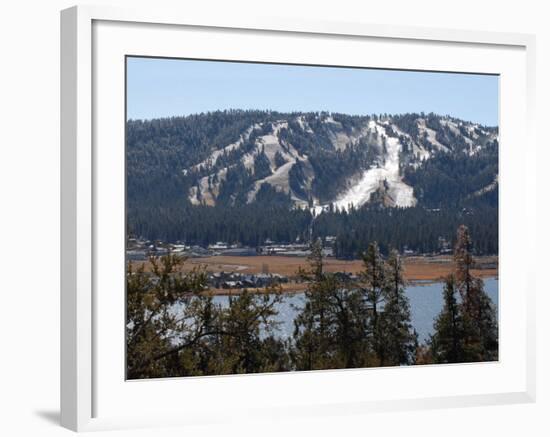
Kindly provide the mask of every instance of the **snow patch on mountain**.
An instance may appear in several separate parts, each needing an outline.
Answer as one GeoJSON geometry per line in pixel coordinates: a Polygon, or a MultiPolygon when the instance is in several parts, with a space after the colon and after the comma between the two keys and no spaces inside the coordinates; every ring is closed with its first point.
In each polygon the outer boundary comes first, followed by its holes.
{"type": "Polygon", "coordinates": [[[418,129],[421,135],[426,135],[427,140],[433,145],[436,149],[448,152],[450,150],[438,141],[436,137],[436,132],[432,129],[426,126],[426,120],[419,118],[417,122],[418,129]]]}
{"type": "Polygon", "coordinates": [[[313,131],[307,122],[304,116],[298,116],[296,120],[302,130],[308,133],[313,133],[313,131]]]}
{"type": "Polygon", "coordinates": [[[214,206],[219,192],[220,183],[226,179],[227,172],[227,168],[224,168],[217,173],[218,180],[217,184],[212,182],[212,175],[201,178],[198,186],[191,187],[189,191],[189,200],[194,205],[199,205],[202,203],[209,206],[214,206]]]}
{"type": "Polygon", "coordinates": [[[289,176],[289,172],[294,164],[294,162],[287,162],[278,168],[273,174],[254,183],[254,187],[248,194],[247,201],[250,203],[255,199],[256,195],[260,188],[265,182],[269,184],[276,189],[283,192],[288,193],[289,189],[288,182],[289,176]]]}
{"type": "Polygon", "coordinates": [[[342,132],[337,132],[335,133],[331,133],[330,135],[330,139],[335,149],[341,151],[345,150],[348,145],[354,143],[353,138],[352,138],[348,135],[342,132]]]}
{"type": "Polygon", "coordinates": [[[201,162],[190,168],[193,170],[197,170],[211,166],[215,165],[219,157],[234,150],[238,149],[242,146],[245,141],[249,139],[250,135],[254,129],[260,129],[260,124],[256,124],[251,126],[240,136],[239,140],[220,149],[215,150],[211,153],[209,157],[201,162]]]}
{"type": "Polygon", "coordinates": [[[414,197],[413,188],[404,183],[399,172],[399,156],[402,149],[402,145],[398,138],[388,136],[384,127],[372,120],[368,124],[369,129],[376,131],[380,137],[385,138],[385,143],[386,153],[383,157],[383,163],[379,166],[373,166],[364,172],[358,182],[344,193],[341,197],[334,202],[335,207],[347,209],[352,205],[355,207],[360,207],[369,201],[372,194],[379,189],[381,183],[387,184],[389,197],[394,206],[403,207],[408,207],[416,205],[416,200],[414,197]]]}
{"type": "Polygon", "coordinates": [[[477,197],[482,196],[482,195],[494,190],[498,187],[498,175],[496,175],[494,180],[491,183],[477,191],[473,193],[472,197],[477,197]]]}
{"type": "Polygon", "coordinates": [[[412,137],[407,133],[403,132],[397,125],[393,124],[392,123],[391,128],[400,136],[402,136],[410,140],[412,144],[412,150],[413,154],[419,162],[413,165],[417,166],[421,164],[421,162],[426,160],[431,157],[431,153],[427,150],[420,144],[416,143],[412,137]]]}
{"type": "Polygon", "coordinates": [[[282,129],[288,128],[288,122],[283,121],[272,124],[272,132],[259,138],[256,142],[256,153],[259,153],[262,148],[270,162],[272,169],[276,167],[275,160],[276,153],[280,153],[287,161],[293,158],[298,152],[291,146],[286,148],[282,146],[279,136],[282,129]]]}
{"type": "Polygon", "coordinates": [[[288,122],[283,121],[272,124],[272,133],[263,136],[257,139],[255,154],[259,153],[263,150],[269,161],[272,173],[271,175],[256,181],[252,190],[248,194],[247,199],[248,203],[253,201],[262,184],[267,183],[280,191],[287,193],[290,191],[289,182],[289,172],[297,160],[302,161],[306,161],[308,156],[301,156],[292,144],[283,144],[279,136],[282,129],[288,128],[288,122]],[[286,163],[277,168],[275,161],[275,157],[278,152],[282,156],[286,163]]]}
{"type": "Polygon", "coordinates": [[[332,116],[329,116],[323,119],[323,123],[336,125],[339,128],[343,127],[342,126],[341,122],[335,120],[332,116]]]}

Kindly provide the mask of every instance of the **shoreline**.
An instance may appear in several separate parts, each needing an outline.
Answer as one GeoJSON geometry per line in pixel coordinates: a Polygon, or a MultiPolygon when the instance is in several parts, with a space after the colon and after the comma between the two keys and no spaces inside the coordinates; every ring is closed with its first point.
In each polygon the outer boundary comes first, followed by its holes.
{"type": "MultiPolygon", "coordinates": [[[[245,290],[252,294],[274,294],[264,288],[259,288],[223,289],[211,288],[203,292],[203,295],[222,296],[238,296],[245,290]]],[[[281,284],[282,288],[281,294],[285,294],[294,295],[304,293],[308,283],[301,283],[299,288],[293,286],[299,284],[292,283],[290,284],[281,284]],[[290,285],[290,287],[283,287],[286,285],[290,285]]],[[[421,287],[428,286],[444,282],[444,278],[439,279],[414,281],[416,280],[408,281],[405,284],[405,288],[412,287],[421,287]]],[[[498,274],[493,276],[485,275],[480,278],[482,279],[499,279],[498,274]]]]}
{"type": "MultiPolygon", "coordinates": [[[[185,273],[198,268],[203,268],[209,273],[216,273],[220,272],[252,275],[262,273],[283,275],[288,278],[288,282],[280,284],[282,289],[282,293],[289,294],[302,293],[307,286],[305,282],[297,281],[296,274],[299,268],[308,268],[307,257],[282,256],[278,255],[239,256],[214,255],[206,257],[194,258],[188,258],[181,267],[181,271],[185,273]]],[[[407,286],[420,286],[443,282],[446,276],[454,270],[452,255],[438,255],[434,256],[417,256],[403,257],[404,278],[407,286]]],[[[475,258],[477,268],[472,270],[473,275],[481,279],[492,278],[498,278],[498,256],[482,256],[475,258]]],[[[363,269],[362,260],[340,260],[333,258],[325,258],[325,271],[333,273],[338,272],[356,275],[363,269]]],[[[212,288],[204,292],[214,295],[239,295],[243,289],[233,288],[212,288]]],[[[150,263],[146,261],[131,261],[135,267],[145,264],[145,270],[150,272],[150,263]]],[[[246,288],[250,293],[261,294],[266,292],[265,288],[246,288]]]]}

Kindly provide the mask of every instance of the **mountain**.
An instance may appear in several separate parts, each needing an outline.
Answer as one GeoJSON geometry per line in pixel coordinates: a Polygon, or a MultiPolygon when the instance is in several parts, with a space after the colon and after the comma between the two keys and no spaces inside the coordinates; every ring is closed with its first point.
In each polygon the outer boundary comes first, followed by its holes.
{"type": "Polygon", "coordinates": [[[473,159],[491,146],[496,146],[497,136],[496,129],[485,128],[475,124],[433,115],[419,116],[350,117],[322,113],[318,114],[281,114],[277,120],[254,124],[244,130],[237,141],[227,144],[213,144],[207,158],[181,170],[188,174],[195,180],[187,195],[192,205],[214,205],[219,201],[233,204],[241,198],[250,203],[254,201],[262,185],[266,183],[277,191],[288,194],[296,207],[314,207],[318,213],[332,204],[339,208],[359,207],[375,199],[381,199],[385,206],[411,207],[417,203],[412,182],[404,178],[437,154],[463,154],[473,159]]]}
{"type": "MultiPolygon", "coordinates": [[[[127,124],[127,183],[129,224],[137,233],[174,238],[189,234],[189,227],[197,215],[223,217],[210,229],[203,223],[205,233],[221,239],[219,228],[225,228],[229,216],[237,211],[242,215],[277,208],[299,239],[311,226],[312,217],[316,217],[317,227],[331,215],[345,213],[347,217],[361,210],[381,209],[386,216],[399,215],[406,209],[423,214],[436,211],[459,213],[484,208],[492,211],[498,207],[498,129],[446,116],[423,114],[355,116],[332,113],[287,113],[233,110],[154,120],[130,120],[127,124]]],[[[198,228],[192,237],[204,241],[198,228]]],[[[237,235],[238,243],[247,238],[237,235]]]]}

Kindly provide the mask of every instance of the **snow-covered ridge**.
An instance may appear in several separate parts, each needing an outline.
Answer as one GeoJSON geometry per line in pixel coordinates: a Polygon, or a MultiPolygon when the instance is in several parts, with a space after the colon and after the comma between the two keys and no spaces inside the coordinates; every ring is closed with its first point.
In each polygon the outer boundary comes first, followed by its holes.
{"type": "Polygon", "coordinates": [[[365,171],[358,182],[333,203],[335,206],[341,209],[346,209],[353,205],[355,207],[359,207],[369,201],[373,193],[381,188],[381,183],[386,190],[390,206],[405,207],[410,207],[416,205],[416,200],[413,193],[413,188],[404,183],[399,171],[400,165],[399,159],[402,149],[402,145],[398,139],[394,137],[389,137],[384,126],[372,120],[368,124],[368,129],[375,131],[380,137],[385,139],[385,148],[386,152],[381,158],[382,164],[373,166],[365,171]]]}
{"type": "Polygon", "coordinates": [[[248,202],[253,202],[262,184],[268,184],[278,191],[288,194],[297,207],[310,208],[318,214],[332,205],[340,209],[347,209],[352,205],[357,208],[375,199],[385,206],[407,208],[417,204],[414,189],[403,181],[402,172],[407,167],[417,168],[437,153],[448,153],[461,151],[473,157],[482,150],[489,141],[498,140],[498,133],[494,130],[484,130],[481,126],[447,117],[438,117],[439,125],[432,120],[428,126],[427,119],[420,115],[405,125],[391,117],[364,117],[350,127],[331,115],[319,115],[317,120],[301,115],[293,115],[288,118],[266,123],[252,125],[242,133],[239,139],[232,144],[213,146],[210,156],[198,164],[183,170],[184,174],[199,172],[203,175],[189,191],[188,195],[192,204],[215,205],[220,190],[229,170],[237,165],[243,165],[253,177],[253,182],[245,197],[248,202]],[[319,134],[311,126],[321,126],[323,138],[328,138],[335,153],[344,153],[349,147],[371,149],[368,168],[364,168],[361,172],[347,175],[347,187],[333,199],[322,203],[314,194],[311,187],[317,176],[301,144],[291,144],[296,138],[309,137],[315,140],[319,134]],[[248,152],[236,155],[237,159],[224,168],[215,167],[220,157],[237,150],[250,140],[252,133],[262,130],[262,135],[255,135],[252,149],[247,143],[248,152]],[[254,179],[255,161],[260,153],[265,154],[271,171],[270,175],[254,179]],[[290,182],[292,169],[297,164],[301,165],[302,188],[301,192],[294,192],[290,182]],[[281,133],[290,129],[302,131],[300,135],[291,140],[281,133]],[[411,122],[416,130],[410,128],[411,122]]]}
{"type": "Polygon", "coordinates": [[[208,158],[195,165],[190,168],[193,170],[197,170],[211,166],[215,166],[219,157],[225,154],[238,149],[242,146],[244,142],[250,138],[250,135],[254,129],[259,129],[261,125],[255,124],[247,129],[240,137],[237,141],[233,143],[219,149],[215,149],[208,158]]]}
{"type": "Polygon", "coordinates": [[[498,185],[498,174],[493,181],[489,184],[477,191],[473,193],[472,197],[478,197],[483,195],[496,189],[497,189],[498,185]]]}
{"type": "MultiPolygon", "coordinates": [[[[282,191],[288,192],[288,173],[296,160],[303,160],[307,158],[300,155],[293,145],[283,143],[280,138],[280,130],[288,128],[288,122],[282,120],[271,124],[271,132],[255,139],[255,149],[242,155],[241,162],[246,169],[252,170],[254,166],[254,160],[259,153],[264,153],[270,162],[272,175],[257,181],[248,196],[249,202],[253,201],[262,183],[266,182],[282,191]],[[277,154],[283,158],[286,163],[277,168],[276,159],[277,154]]],[[[228,169],[237,164],[234,164],[202,178],[199,185],[191,188],[189,194],[189,198],[192,204],[198,205],[202,203],[209,205],[214,205],[218,194],[220,185],[226,178],[228,169]]],[[[215,165],[217,159],[225,153],[239,148],[247,140],[254,129],[260,129],[262,126],[256,124],[247,130],[237,142],[213,152],[210,157],[193,167],[195,169],[215,165]]]]}

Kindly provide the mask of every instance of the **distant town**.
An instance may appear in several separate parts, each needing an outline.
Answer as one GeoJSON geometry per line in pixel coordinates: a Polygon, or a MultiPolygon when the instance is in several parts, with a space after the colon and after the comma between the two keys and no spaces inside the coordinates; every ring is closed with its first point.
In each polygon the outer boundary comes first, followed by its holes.
{"type": "MultiPolygon", "coordinates": [[[[127,261],[146,262],[150,257],[171,254],[179,255],[188,259],[192,267],[205,266],[206,270],[208,287],[221,293],[225,291],[248,289],[264,289],[278,284],[286,291],[296,291],[303,288],[297,270],[306,263],[306,258],[309,254],[309,245],[304,243],[277,243],[268,239],[257,248],[223,242],[218,242],[207,246],[193,245],[182,242],[168,243],[157,240],[153,241],[139,238],[128,238],[126,251],[127,261]]],[[[436,253],[420,254],[405,248],[402,254],[413,281],[436,280],[451,262],[452,244],[444,238],[439,238],[439,249],[436,253]]],[[[340,260],[335,258],[332,249],[336,237],[329,236],[322,240],[323,254],[326,259],[327,268],[337,274],[344,281],[354,281],[358,279],[357,274],[361,264],[361,260],[340,260]]],[[[478,262],[478,269],[488,274],[498,268],[498,257],[479,257],[478,262]]]]}
{"type": "MultiPolygon", "coordinates": [[[[270,255],[303,257],[309,255],[309,243],[276,243],[268,239],[260,247],[251,247],[223,242],[216,242],[205,247],[198,245],[192,245],[181,242],[168,243],[158,240],[154,241],[137,238],[128,238],[126,254],[128,260],[145,260],[150,256],[161,256],[171,253],[193,258],[215,256],[247,256],[270,255]]],[[[452,253],[451,242],[440,236],[438,242],[438,252],[422,255],[432,256],[452,253]]],[[[334,257],[333,248],[336,236],[328,236],[322,239],[323,247],[323,256],[328,257],[334,257]]],[[[405,248],[402,253],[403,256],[409,256],[420,255],[416,251],[405,248]]]]}
{"type": "MultiPolygon", "coordinates": [[[[181,242],[167,243],[134,238],[128,239],[126,255],[128,261],[145,261],[151,256],[160,256],[170,254],[174,254],[190,258],[231,257],[248,257],[267,256],[306,257],[309,253],[309,244],[277,244],[270,240],[266,240],[263,245],[257,248],[253,248],[235,244],[220,242],[203,247],[198,245],[188,245],[181,242]]],[[[207,271],[208,283],[209,287],[216,289],[224,289],[263,288],[283,284],[288,284],[290,280],[289,276],[269,272],[269,264],[265,262],[262,266],[262,271],[257,273],[241,273],[237,271],[221,271],[215,272],[207,271]]],[[[323,253],[325,257],[333,257],[332,245],[335,237],[328,237],[324,240],[323,253]]],[[[238,270],[238,265],[231,270],[238,270]]]]}

